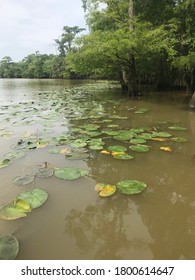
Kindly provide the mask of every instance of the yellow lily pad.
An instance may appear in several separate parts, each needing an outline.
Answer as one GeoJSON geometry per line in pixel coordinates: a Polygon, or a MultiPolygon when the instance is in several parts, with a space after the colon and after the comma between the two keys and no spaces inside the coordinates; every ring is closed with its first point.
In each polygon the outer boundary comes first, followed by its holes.
{"type": "Polygon", "coordinates": [[[97,185],[96,183],[95,190],[99,192],[99,196],[104,197],[110,196],[114,194],[116,191],[116,186],[114,185],[104,184],[102,183],[98,183],[97,185]]]}
{"type": "Polygon", "coordinates": [[[160,151],[161,150],[169,152],[172,152],[172,148],[170,147],[160,147],[160,151]]]}

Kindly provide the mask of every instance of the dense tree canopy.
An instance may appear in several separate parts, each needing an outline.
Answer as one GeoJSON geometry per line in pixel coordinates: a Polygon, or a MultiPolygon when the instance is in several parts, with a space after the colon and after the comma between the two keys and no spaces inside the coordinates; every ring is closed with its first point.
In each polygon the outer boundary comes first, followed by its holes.
{"type": "Polygon", "coordinates": [[[97,78],[114,79],[120,81],[121,85],[123,89],[128,89],[129,93],[135,95],[139,93],[143,85],[151,84],[155,86],[159,89],[186,88],[190,91],[195,91],[195,24],[194,20],[195,8],[195,0],[189,0],[83,0],[83,7],[86,13],[86,20],[89,31],[87,35],[77,36],[84,29],[77,26],[72,27],[64,26],[62,30],[62,35],[57,39],[55,39],[59,53],[58,55],[47,55],[36,52],[27,56],[20,62],[16,63],[9,57],[4,57],[0,63],[0,77],[60,78],[75,78],[82,77],[89,78],[93,77],[97,78]]]}

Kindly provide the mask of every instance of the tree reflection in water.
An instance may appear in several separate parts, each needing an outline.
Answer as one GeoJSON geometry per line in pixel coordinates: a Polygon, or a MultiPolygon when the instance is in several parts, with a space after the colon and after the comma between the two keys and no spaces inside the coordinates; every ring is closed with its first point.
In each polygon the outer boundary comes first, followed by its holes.
{"type": "MultiPolygon", "coordinates": [[[[147,228],[143,224],[140,217],[137,212],[137,205],[128,197],[120,196],[120,204],[115,202],[118,200],[118,196],[116,195],[108,199],[104,198],[104,199],[98,198],[96,204],[87,206],[84,211],[73,209],[70,212],[66,217],[65,222],[65,233],[71,236],[76,242],[76,244],[82,254],[89,258],[89,254],[94,259],[115,259],[136,258],[142,258],[143,254],[147,259],[148,249],[148,244],[152,241],[147,231],[147,228]]],[[[151,253],[149,252],[150,257],[151,259],[151,253]]]]}

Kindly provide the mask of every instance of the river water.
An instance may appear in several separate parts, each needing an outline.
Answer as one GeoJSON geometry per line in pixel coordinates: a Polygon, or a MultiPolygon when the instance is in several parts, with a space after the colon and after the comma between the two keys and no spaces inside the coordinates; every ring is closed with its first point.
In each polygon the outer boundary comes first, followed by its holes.
{"type": "MultiPolygon", "coordinates": [[[[195,113],[188,110],[188,97],[183,93],[176,94],[166,93],[152,93],[144,95],[138,99],[128,98],[111,86],[107,89],[100,83],[83,81],[0,79],[0,160],[6,159],[6,154],[14,150],[14,145],[26,137],[37,137],[49,143],[47,146],[25,151],[25,156],[14,160],[10,165],[0,169],[0,206],[12,201],[19,193],[39,188],[46,190],[49,196],[45,204],[29,213],[24,218],[13,220],[0,220],[0,235],[14,234],[20,243],[20,249],[17,258],[21,260],[28,259],[63,259],[67,260],[98,259],[195,259],[195,134],[195,113]],[[64,154],[55,154],[47,152],[56,146],[51,140],[77,131],[78,127],[91,124],[99,125],[98,130],[124,130],[143,127],[148,127],[153,131],[171,133],[173,139],[184,139],[188,141],[173,141],[160,137],[161,141],[150,140],[146,143],[151,147],[148,153],[142,153],[127,150],[134,158],[130,160],[121,160],[92,149],[88,151],[89,157],[83,160],[74,160],[66,159],[64,154]],[[14,184],[13,178],[26,175],[46,162],[49,165],[57,167],[71,166],[88,169],[90,173],[90,178],[84,177],[77,180],[66,181],[53,176],[45,179],[37,178],[30,184],[23,186],[14,184]],[[120,181],[129,179],[139,180],[146,183],[147,187],[142,193],[134,195],[125,195],[117,192],[111,197],[100,197],[94,188],[96,183],[115,184],[120,181]],[[173,126],[185,128],[187,130],[169,130],[173,126]],[[146,109],[144,113],[136,113],[141,107],[146,109]]],[[[110,145],[119,145],[130,146],[130,141],[118,142],[108,135],[103,134],[94,138],[102,138],[105,143],[104,150],[110,145]]],[[[69,149],[70,144],[64,144],[56,148],[69,149]]]]}

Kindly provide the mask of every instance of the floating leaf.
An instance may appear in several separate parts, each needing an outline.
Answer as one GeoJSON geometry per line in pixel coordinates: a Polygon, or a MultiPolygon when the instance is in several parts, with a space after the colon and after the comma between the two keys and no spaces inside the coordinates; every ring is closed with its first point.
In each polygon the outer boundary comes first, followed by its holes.
{"type": "Polygon", "coordinates": [[[83,160],[89,157],[89,154],[88,154],[84,152],[75,151],[75,152],[70,153],[65,155],[66,160],[67,159],[74,160],[83,160]]]}
{"type": "Polygon", "coordinates": [[[15,208],[16,208],[20,210],[23,212],[31,212],[31,209],[29,204],[25,201],[21,199],[15,199],[13,203],[15,208]]]}
{"type": "Polygon", "coordinates": [[[34,172],[34,176],[38,177],[39,178],[47,178],[52,176],[54,172],[51,168],[43,167],[41,168],[40,168],[34,172]]]}
{"type": "Polygon", "coordinates": [[[172,136],[172,135],[166,132],[153,132],[152,135],[152,139],[154,137],[158,137],[167,138],[172,136]]]}
{"type": "Polygon", "coordinates": [[[20,176],[16,177],[13,179],[13,183],[17,185],[22,185],[22,186],[32,183],[34,179],[34,176],[32,175],[27,175],[23,176],[20,176]]]}
{"type": "Polygon", "coordinates": [[[56,177],[64,180],[74,180],[87,175],[89,172],[89,171],[84,169],[73,167],[64,167],[66,168],[61,168],[55,171],[54,174],[56,177]]]}
{"type": "Polygon", "coordinates": [[[0,168],[3,168],[7,166],[11,163],[11,160],[7,158],[5,159],[0,161],[0,168]]]}
{"type": "Polygon", "coordinates": [[[60,149],[58,148],[52,148],[48,150],[49,153],[54,154],[58,154],[60,151],[60,149]]]}
{"type": "Polygon", "coordinates": [[[149,108],[141,108],[137,109],[134,113],[139,114],[141,114],[149,111],[149,108]]]}
{"type": "Polygon", "coordinates": [[[24,192],[20,193],[17,197],[17,199],[21,199],[25,201],[30,205],[31,209],[37,208],[44,204],[48,198],[48,196],[47,192],[41,189],[37,188],[35,190],[34,188],[32,192],[24,192]]]}
{"type": "Polygon", "coordinates": [[[65,148],[61,150],[60,149],[59,153],[64,155],[65,154],[69,153],[71,151],[67,148],[65,148]]]}
{"type": "Polygon", "coordinates": [[[115,146],[110,146],[106,149],[108,149],[108,151],[115,152],[123,152],[127,151],[127,148],[123,146],[117,145],[115,146]]]}
{"type": "Polygon", "coordinates": [[[103,146],[99,145],[91,145],[90,144],[89,149],[94,150],[102,150],[103,148],[103,146]]]}
{"type": "Polygon", "coordinates": [[[164,142],[168,140],[166,138],[162,138],[154,137],[156,138],[151,138],[151,140],[155,141],[164,142]]]}
{"type": "Polygon", "coordinates": [[[21,151],[17,151],[13,152],[10,152],[4,155],[4,158],[7,159],[11,160],[12,159],[18,159],[24,157],[26,155],[25,152],[21,151]]]}
{"type": "Polygon", "coordinates": [[[118,191],[122,193],[123,194],[137,194],[143,191],[144,191],[147,186],[146,183],[135,180],[124,180],[119,182],[118,182],[116,186],[117,186],[118,191]]]}
{"type": "Polygon", "coordinates": [[[182,137],[175,137],[171,138],[172,141],[177,142],[183,143],[187,141],[187,139],[182,137]]]}
{"type": "Polygon", "coordinates": [[[125,153],[121,154],[114,154],[114,156],[112,152],[113,158],[118,159],[125,160],[129,160],[134,158],[134,157],[130,155],[125,153]]]}
{"type": "Polygon", "coordinates": [[[14,260],[16,257],[19,251],[19,243],[15,236],[9,235],[6,236],[1,236],[0,239],[0,260],[14,260]]]}
{"type": "Polygon", "coordinates": [[[116,186],[114,185],[112,185],[99,183],[97,185],[96,183],[95,190],[99,192],[99,194],[101,197],[105,197],[113,195],[116,191],[116,186]]]}
{"type": "Polygon", "coordinates": [[[70,143],[70,144],[72,147],[77,148],[83,147],[87,146],[87,143],[81,139],[77,139],[70,143]]]}
{"type": "Polygon", "coordinates": [[[172,151],[171,147],[160,147],[160,150],[171,152],[172,151]]]}
{"type": "Polygon", "coordinates": [[[146,143],[146,140],[141,138],[134,138],[136,139],[132,139],[131,138],[130,143],[135,144],[142,144],[146,143]]]}
{"type": "Polygon", "coordinates": [[[19,208],[15,206],[14,207],[14,203],[10,203],[4,206],[4,207],[0,209],[0,218],[4,220],[13,220],[21,218],[26,217],[26,213],[25,212],[27,211],[25,211],[19,207],[19,208]]]}
{"type": "Polygon", "coordinates": [[[47,146],[49,144],[46,142],[37,142],[37,148],[43,148],[47,146]]]}
{"type": "Polygon", "coordinates": [[[176,126],[167,127],[171,130],[178,131],[186,131],[187,129],[188,128],[177,126],[176,126]]]}
{"type": "Polygon", "coordinates": [[[104,154],[108,155],[112,153],[106,150],[103,150],[99,153],[104,154]]]}
{"type": "Polygon", "coordinates": [[[124,141],[132,139],[134,137],[134,133],[128,131],[126,132],[120,132],[120,134],[116,136],[113,137],[115,140],[124,141]]]}
{"type": "Polygon", "coordinates": [[[148,152],[149,151],[149,147],[147,145],[143,145],[139,144],[140,145],[133,145],[129,146],[130,149],[137,152],[148,152]]]}

